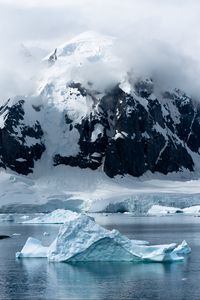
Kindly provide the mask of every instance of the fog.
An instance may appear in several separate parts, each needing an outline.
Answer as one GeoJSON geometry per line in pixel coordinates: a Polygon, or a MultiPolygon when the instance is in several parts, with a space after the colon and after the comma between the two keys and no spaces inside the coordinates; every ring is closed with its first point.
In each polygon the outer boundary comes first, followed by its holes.
{"type": "MultiPolygon", "coordinates": [[[[118,37],[113,52],[123,60],[118,70],[132,70],[135,78],[151,76],[161,88],[175,87],[184,89],[188,93],[200,99],[200,87],[199,83],[200,73],[200,38],[199,25],[200,2],[196,0],[139,0],[64,0],[42,0],[0,0],[0,37],[1,41],[0,52],[0,97],[1,101],[16,94],[27,94],[35,90],[35,79],[39,71],[41,58],[54,48],[76,35],[88,30],[93,30],[108,35],[118,37]],[[26,62],[29,54],[23,46],[24,44],[29,49],[36,60],[26,62]]],[[[113,78],[113,73],[100,65],[98,71],[91,70],[89,74],[98,74],[96,80],[106,78],[106,82],[111,81],[119,77],[113,78]]]]}

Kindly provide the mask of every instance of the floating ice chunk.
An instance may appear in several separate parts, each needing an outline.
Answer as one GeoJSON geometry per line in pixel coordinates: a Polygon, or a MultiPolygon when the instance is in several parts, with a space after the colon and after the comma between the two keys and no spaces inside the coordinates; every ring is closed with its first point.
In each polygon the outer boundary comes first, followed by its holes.
{"type": "Polygon", "coordinates": [[[200,213],[200,205],[197,205],[189,207],[183,209],[183,212],[184,214],[195,215],[200,213]]]}
{"type": "Polygon", "coordinates": [[[184,254],[189,254],[191,251],[191,249],[185,240],[181,243],[181,244],[176,247],[173,252],[176,252],[177,254],[186,255],[184,254]]]}
{"type": "Polygon", "coordinates": [[[44,232],[43,234],[44,236],[48,236],[51,235],[47,232],[44,232]]]}
{"type": "Polygon", "coordinates": [[[12,236],[20,236],[22,234],[18,233],[13,233],[12,236]]]}
{"type": "Polygon", "coordinates": [[[41,224],[39,223],[48,224],[61,224],[69,221],[72,220],[78,216],[78,214],[74,212],[62,209],[58,209],[48,214],[44,214],[33,219],[24,221],[21,223],[41,224]]]}
{"type": "Polygon", "coordinates": [[[179,261],[185,259],[182,257],[177,255],[178,253],[174,251],[176,249],[176,245],[177,244],[173,243],[168,245],[163,245],[149,246],[143,247],[141,254],[142,259],[145,261],[163,262],[174,261],[179,261]]]}
{"type": "Polygon", "coordinates": [[[40,240],[30,237],[29,237],[26,242],[24,246],[21,251],[16,253],[16,257],[18,258],[33,257],[41,258],[43,257],[47,257],[47,255],[48,247],[44,247],[41,242],[40,240]]]}
{"type": "Polygon", "coordinates": [[[187,207],[183,209],[175,207],[170,207],[157,205],[153,205],[149,210],[147,213],[149,215],[155,215],[160,216],[170,214],[170,215],[175,214],[181,213],[185,215],[198,215],[200,212],[200,205],[190,206],[192,207],[187,207]]]}
{"type": "Polygon", "coordinates": [[[61,226],[58,236],[49,248],[48,255],[48,259],[51,261],[63,261],[67,262],[74,261],[148,261],[167,261],[182,260],[183,258],[177,255],[178,253],[172,251],[176,248],[176,244],[152,246],[142,245],[143,242],[131,240],[121,234],[116,230],[110,231],[95,223],[93,219],[85,215],[79,215],[79,217],[61,226]]]}
{"type": "MultiPolygon", "coordinates": [[[[99,225],[95,223],[94,219],[85,215],[79,215],[79,217],[74,220],[68,222],[61,226],[58,236],[50,247],[48,254],[48,259],[51,261],[113,261],[121,260],[122,261],[128,261],[133,260],[133,254],[129,250],[131,247],[131,241],[125,237],[121,236],[119,232],[115,230],[109,231],[99,225]],[[129,244],[129,247],[124,247],[125,244],[129,244]]],[[[140,258],[135,257],[136,261],[140,258]]]]}
{"type": "Polygon", "coordinates": [[[157,205],[153,205],[148,211],[147,214],[150,215],[157,215],[161,216],[163,215],[172,214],[183,213],[183,210],[179,208],[174,207],[170,207],[157,205]]]}
{"type": "Polygon", "coordinates": [[[150,246],[144,241],[131,240],[121,234],[116,230],[108,230],[95,223],[94,219],[86,215],[81,214],[77,214],[67,222],[61,226],[57,237],[49,247],[42,246],[41,242],[33,238],[29,238],[26,243],[21,252],[17,253],[17,257],[47,257],[49,261],[60,262],[89,261],[154,261],[158,262],[184,260],[184,258],[178,255],[189,253],[188,248],[189,247],[185,241],[181,245],[177,246],[175,243],[167,245],[160,245],[150,246]]]}

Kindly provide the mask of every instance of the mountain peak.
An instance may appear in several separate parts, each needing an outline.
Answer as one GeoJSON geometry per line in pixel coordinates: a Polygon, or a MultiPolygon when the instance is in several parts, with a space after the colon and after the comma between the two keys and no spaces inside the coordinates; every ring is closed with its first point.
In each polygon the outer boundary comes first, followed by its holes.
{"type": "MultiPolygon", "coordinates": [[[[111,46],[112,46],[115,38],[110,36],[104,35],[101,34],[94,31],[87,31],[78,35],[66,42],[57,47],[57,57],[64,58],[70,57],[74,55],[79,56],[89,57],[91,56],[98,55],[97,56],[111,46]]],[[[44,60],[48,60],[51,55],[53,55],[54,51],[54,49],[50,54],[45,57],[44,60]]]]}

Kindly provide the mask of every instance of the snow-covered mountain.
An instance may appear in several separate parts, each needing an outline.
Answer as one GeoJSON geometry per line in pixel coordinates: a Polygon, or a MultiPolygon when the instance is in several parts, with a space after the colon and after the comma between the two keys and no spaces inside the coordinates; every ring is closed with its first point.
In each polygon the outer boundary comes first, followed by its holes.
{"type": "Polygon", "coordinates": [[[35,164],[41,164],[46,171],[53,166],[62,164],[76,167],[102,170],[110,177],[127,174],[138,177],[149,171],[165,174],[172,172],[182,172],[186,170],[198,172],[199,168],[198,164],[200,143],[200,105],[183,92],[177,89],[155,93],[156,87],[153,79],[141,79],[133,82],[129,73],[118,72],[121,61],[113,53],[112,49],[115,39],[92,32],[86,32],[57,48],[45,58],[41,64],[41,73],[38,77],[38,88],[33,95],[16,97],[8,100],[0,107],[0,167],[10,169],[18,173],[26,175],[34,171],[35,164]],[[107,72],[109,72],[110,83],[108,84],[107,72]],[[99,83],[106,82],[103,89],[99,83]]]}
{"type": "MultiPolygon", "coordinates": [[[[109,49],[113,44],[114,38],[110,36],[105,36],[93,31],[89,31],[83,33],[79,35],[67,42],[58,47],[56,55],[59,61],[61,60],[71,64],[75,63],[72,61],[76,59],[76,63],[83,63],[86,58],[90,61],[96,61],[102,59],[109,59],[109,49]]],[[[53,54],[54,56],[54,51],[47,55],[44,59],[44,61],[49,59],[53,54]]],[[[110,55],[110,59],[112,58],[110,55]]]]}

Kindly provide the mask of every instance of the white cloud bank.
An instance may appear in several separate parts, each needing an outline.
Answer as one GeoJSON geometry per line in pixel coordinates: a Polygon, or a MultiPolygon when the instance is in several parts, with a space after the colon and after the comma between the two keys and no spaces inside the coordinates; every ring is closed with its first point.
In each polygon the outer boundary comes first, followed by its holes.
{"type": "Polygon", "coordinates": [[[22,43],[33,47],[39,58],[47,50],[51,50],[68,39],[84,31],[91,30],[118,37],[118,41],[114,50],[123,58],[124,66],[128,69],[133,68],[136,74],[140,75],[153,76],[160,84],[168,86],[175,85],[198,97],[200,93],[199,81],[200,75],[200,60],[199,56],[200,50],[200,23],[199,19],[200,5],[199,0],[139,0],[69,0],[42,0],[0,0],[0,38],[1,42],[0,51],[0,98],[4,99],[15,94],[27,93],[34,88],[33,80],[27,80],[37,73],[37,64],[29,65],[25,67],[19,54],[22,43]],[[45,49],[44,51],[37,48],[45,49]]]}

